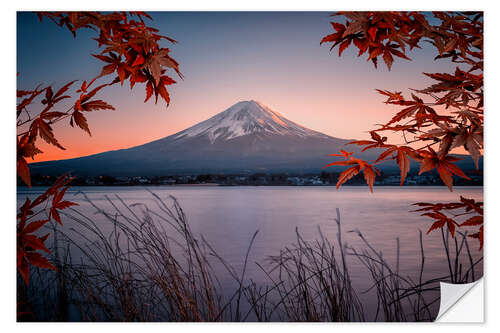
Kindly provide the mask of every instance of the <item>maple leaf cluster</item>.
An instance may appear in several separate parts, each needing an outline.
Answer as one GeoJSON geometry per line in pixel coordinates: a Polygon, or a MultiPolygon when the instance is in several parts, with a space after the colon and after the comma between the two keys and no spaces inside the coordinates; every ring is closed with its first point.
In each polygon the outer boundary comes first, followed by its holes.
{"type": "Polygon", "coordinates": [[[93,54],[94,57],[106,63],[102,68],[99,78],[115,73],[117,75],[111,84],[119,83],[122,85],[128,79],[131,90],[136,83],[145,83],[146,98],[145,103],[154,93],[156,104],[158,100],[158,95],[162,97],[168,106],[170,102],[170,97],[166,87],[177,82],[165,73],[168,69],[173,70],[178,76],[182,78],[178,63],[169,54],[171,49],[160,47],[160,41],[165,40],[171,43],[177,42],[168,36],[160,35],[158,30],[145,24],[144,19],[153,19],[145,12],[115,12],[106,14],[97,12],[39,12],[38,15],[41,21],[45,16],[59,25],[68,28],[75,37],[78,29],[86,28],[98,31],[99,37],[94,39],[98,42],[99,48],[103,48],[100,54],[93,54]]]}
{"type": "MultiPolygon", "coordinates": [[[[76,80],[67,83],[55,90],[52,86],[39,86],[31,90],[17,89],[17,174],[24,183],[31,187],[30,171],[27,160],[43,152],[39,149],[37,140],[41,139],[49,144],[64,150],[64,146],[58,141],[54,133],[53,124],[68,118],[70,126],[76,126],[91,135],[87,117],[88,113],[99,110],[114,110],[114,107],[96,96],[103,88],[128,81],[131,89],[138,83],[144,83],[146,92],[145,103],[154,93],[156,104],[159,96],[169,105],[170,99],[166,86],[176,83],[166,72],[169,68],[182,78],[178,63],[169,56],[170,49],[160,47],[160,40],[166,40],[171,43],[177,42],[166,36],[158,34],[158,30],[145,24],[144,19],[152,19],[149,15],[143,12],[116,12],[110,13],[88,12],[38,12],[39,19],[48,18],[60,26],[68,28],[75,37],[78,29],[85,28],[95,30],[98,34],[96,40],[102,52],[93,56],[106,63],[99,74],[88,82],[84,80],[74,92],[74,101],[70,102],[72,97],[70,90],[74,87],[76,80]],[[112,74],[117,74],[109,83],[97,84],[98,80],[112,74]]],[[[54,269],[53,265],[36,250],[48,251],[44,244],[48,236],[38,237],[32,234],[52,219],[62,224],[58,211],[75,204],[63,199],[67,187],[59,191],[60,188],[69,184],[70,178],[63,176],[44,194],[32,202],[28,199],[20,209],[18,216],[18,270],[25,281],[29,282],[29,264],[45,268],[54,269]],[[53,201],[47,218],[28,224],[29,216],[33,215],[33,208],[48,200],[53,195],[53,201]]]]}
{"type": "Polygon", "coordinates": [[[354,153],[340,150],[341,154],[329,154],[329,156],[337,156],[344,157],[346,161],[341,161],[333,162],[325,166],[326,167],[335,166],[333,165],[351,166],[343,172],[339,177],[336,187],[337,189],[344,183],[350,179],[355,176],[360,172],[363,172],[365,180],[369,186],[371,192],[373,192],[373,187],[375,179],[375,174],[380,175],[380,171],[372,164],[367,163],[366,161],[355,158],[351,156],[354,153]]]}
{"type": "Polygon", "coordinates": [[[434,17],[441,22],[432,26],[424,14],[417,12],[337,12],[333,16],[343,15],[348,20],[344,23],[332,22],[332,26],[336,32],[324,37],[320,43],[332,43],[332,49],[339,45],[339,55],[352,44],[359,49],[358,56],[366,53],[376,67],[378,57],[382,57],[390,71],[393,61],[393,55],[409,60],[405,53],[414,48],[419,48],[423,41],[429,41],[438,51],[437,59],[449,58],[454,62],[466,67],[467,69],[456,68],[455,73],[423,73],[438,82],[424,89],[414,90],[410,99],[405,98],[402,93],[377,89],[378,92],[387,98],[385,103],[402,107],[389,121],[370,132],[373,140],[358,140],[350,143],[365,147],[363,151],[376,148],[384,150],[375,161],[376,164],[386,161],[396,160],[401,172],[401,186],[410,168],[411,159],[420,164],[420,174],[436,169],[443,182],[452,190],[453,175],[468,178],[454,163],[459,159],[448,154],[453,149],[462,147],[472,156],[477,169],[483,148],[483,28],[482,13],[457,13],[433,12],[434,17]],[[401,134],[404,143],[390,144],[377,133],[388,131],[401,134]],[[423,143],[423,146],[415,148],[415,143],[423,143]],[[439,144],[438,149],[431,148],[439,144]]]}
{"type": "Polygon", "coordinates": [[[103,84],[89,91],[89,87],[96,80],[93,80],[89,85],[85,80],[76,92],[81,94],[78,98],[66,111],[57,111],[54,109],[60,107],[61,102],[70,98],[66,93],[76,81],[71,81],[60,88],[54,93],[52,86],[42,87],[38,87],[34,90],[17,90],[18,103],[17,106],[17,126],[18,130],[17,139],[17,172],[19,177],[29,186],[31,186],[31,179],[27,159],[33,159],[38,154],[43,153],[37,146],[37,141],[39,138],[52,145],[64,150],[64,148],[54,135],[53,124],[64,119],[69,118],[71,127],[75,124],[90,134],[90,130],[84,113],[100,110],[114,110],[114,107],[99,99],[92,99],[98,91],[109,84],[103,84]],[[33,111],[32,107],[36,108],[37,104],[41,105],[42,109],[38,114],[33,111]]]}
{"type": "Polygon", "coordinates": [[[441,229],[446,226],[450,232],[451,236],[454,237],[456,229],[462,227],[479,227],[478,231],[469,235],[469,237],[479,239],[480,249],[483,249],[483,233],[484,215],[483,202],[479,202],[472,199],[467,199],[460,195],[460,202],[448,203],[430,203],[420,202],[413,205],[424,207],[414,211],[417,212],[424,212],[421,216],[426,216],[434,219],[434,222],[429,229],[427,233],[429,233],[434,230],[441,229]],[[460,223],[456,219],[461,216],[465,216],[468,218],[460,223]],[[457,210],[463,210],[463,213],[455,213],[457,210]]]}
{"type": "Polygon", "coordinates": [[[106,63],[99,74],[89,82],[84,81],[76,92],[79,96],[66,112],[53,109],[60,108],[61,102],[72,97],[66,93],[77,80],[64,85],[54,93],[52,86],[38,87],[32,90],[17,90],[17,126],[18,130],[17,141],[17,170],[20,177],[27,185],[31,185],[29,169],[27,159],[43,152],[36,145],[37,137],[61,149],[65,149],[55,137],[52,126],[56,122],[68,118],[71,126],[76,125],[91,135],[86,113],[98,110],[114,110],[114,107],[103,100],[93,98],[102,88],[129,80],[131,90],[136,83],[145,83],[146,96],[145,103],[154,93],[157,101],[160,95],[169,105],[170,97],[166,87],[176,82],[166,74],[167,69],[172,69],[181,77],[178,63],[169,56],[169,49],[160,47],[160,41],[164,39],[172,43],[177,42],[169,37],[158,34],[158,30],[145,24],[143,20],[152,18],[144,12],[125,12],[104,14],[97,12],[38,12],[40,20],[45,17],[55,22],[57,25],[67,27],[75,37],[77,29],[88,28],[97,31],[100,35],[95,39],[103,49],[101,53],[93,56],[106,63]],[[116,77],[110,82],[95,86],[96,80],[116,72],[116,77]],[[42,105],[42,110],[37,113],[33,110],[37,101],[42,105]]]}
{"type": "Polygon", "coordinates": [[[78,204],[63,199],[72,178],[67,175],[63,175],[57,179],[55,183],[42,194],[32,201],[28,198],[20,208],[17,217],[17,267],[20,274],[24,281],[28,284],[30,273],[30,264],[42,268],[56,270],[56,268],[41,252],[50,254],[50,250],[46,247],[45,242],[49,238],[49,233],[40,236],[35,233],[40,231],[42,227],[52,220],[62,225],[59,211],[78,204]]]}
{"type": "MultiPolygon", "coordinates": [[[[331,44],[331,49],[339,47],[339,56],[351,45],[358,49],[358,56],[365,54],[376,68],[380,56],[390,71],[395,57],[411,60],[407,55],[413,48],[421,48],[424,42],[430,43],[436,49],[437,54],[434,60],[447,59],[458,65],[453,73],[422,73],[436,82],[425,89],[411,89],[410,98],[404,96],[402,92],[376,89],[378,93],[386,97],[385,103],[400,107],[399,111],[387,122],[370,131],[372,140],[358,140],[348,143],[364,147],[362,151],[379,148],[381,152],[376,160],[370,162],[355,158],[349,151],[331,156],[344,156],[346,161],[334,162],[324,166],[356,164],[341,173],[338,180],[337,188],[368,165],[371,169],[378,164],[395,160],[400,169],[401,185],[403,185],[412,161],[420,164],[419,174],[436,170],[444,184],[452,191],[453,187],[453,176],[470,179],[455,163],[460,159],[451,155],[451,151],[457,148],[463,148],[469,153],[478,169],[480,157],[483,153],[483,124],[484,118],[483,97],[483,12],[433,12],[428,14],[413,11],[409,12],[338,12],[331,15],[336,18],[340,16],[346,18],[344,23],[338,21],[330,22],[335,32],[324,37],[319,44],[331,44]],[[380,136],[384,132],[400,133],[401,142],[389,143],[386,136],[380,136]]],[[[371,190],[377,173],[369,171],[365,178],[371,190]]],[[[455,224],[445,222],[451,231],[455,224]]],[[[482,243],[482,226],[480,231],[482,243]]],[[[435,218],[439,215],[427,216],[435,218]]]]}

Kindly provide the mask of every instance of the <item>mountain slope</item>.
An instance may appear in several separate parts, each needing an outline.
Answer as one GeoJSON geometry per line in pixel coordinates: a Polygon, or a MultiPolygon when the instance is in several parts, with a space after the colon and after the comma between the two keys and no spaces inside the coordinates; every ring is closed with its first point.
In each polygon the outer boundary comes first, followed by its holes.
{"type": "MultiPolygon", "coordinates": [[[[320,173],[322,166],[332,161],[328,154],[337,152],[341,149],[346,149],[345,144],[351,140],[338,139],[304,127],[286,118],[257,101],[241,101],[213,117],[175,134],[140,146],[73,159],[36,163],[30,165],[33,173],[50,174],[55,175],[70,171],[76,175],[148,176],[159,175],[217,173],[236,174],[261,172],[320,173]]],[[[372,151],[359,155],[367,159],[374,159],[376,152],[372,151]]],[[[348,146],[350,151],[360,152],[358,147],[348,146]]],[[[395,169],[395,164],[387,166],[395,169]]]]}
{"type": "Polygon", "coordinates": [[[326,135],[306,128],[287,119],[280,114],[270,109],[261,103],[253,100],[251,101],[243,101],[235,104],[226,110],[218,114],[211,118],[189,128],[174,135],[172,139],[185,139],[195,137],[205,136],[213,143],[218,140],[229,140],[240,136],[249,135],[257,133],[265,135],[269,134],[304,137],[327,137],[326,135]]]}

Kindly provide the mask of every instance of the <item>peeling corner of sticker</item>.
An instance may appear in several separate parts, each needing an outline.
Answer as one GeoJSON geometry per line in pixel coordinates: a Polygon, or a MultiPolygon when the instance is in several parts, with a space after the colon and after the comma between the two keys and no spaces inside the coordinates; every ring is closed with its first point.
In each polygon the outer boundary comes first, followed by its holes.
{"type": "Polygon", "coordinates": [[[482,278],[475,282],[466,284],[455,284],[440,282],[440,309],[435,321],[438,322],[463,323],[480,323],[484,322],[484,285],[483,278],[482,278]]]}

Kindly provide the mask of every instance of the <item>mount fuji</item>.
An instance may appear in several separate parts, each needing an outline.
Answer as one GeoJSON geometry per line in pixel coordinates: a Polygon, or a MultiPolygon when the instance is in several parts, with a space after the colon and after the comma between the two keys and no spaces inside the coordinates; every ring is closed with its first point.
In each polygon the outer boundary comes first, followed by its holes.
{"type": "MultiPolygon", "coordinates": [[[[352,140],[335,138],[302,126],[288,119],[259,102],[251,100],[238,102],[221,113],[173,135],[132,148],[110,151],[78,158],[29,164],[33,174],[57,175],[67,172],[82,176],[108,175],[117,176],[148,176],[211,174],[244,174],[260,172],[270,173],[274,172],[305,173],[319,173],[324,165],[334,160],[327,154],[336,153],[342,148],[360,153],[358,147],[344,145],[352,140]]],[[[374,159],[376,151],[359,155],[367,159],[374,159]]]]}
{"type": "Polygon", "coordinates": [[[251,100],[239,102],[222,112],[209,119],[199,123],[185,130],[173,135],[173,139],[184,140],[189,138],[200,137],[208,138],[211,144],[230,140],[238,137],[250,135],[263,141],[271,136],[285,136],[301,138],[313,137],[320,138],[329,138],[326,135],[309,129],[291,121],[259,102],[251,100]]]}

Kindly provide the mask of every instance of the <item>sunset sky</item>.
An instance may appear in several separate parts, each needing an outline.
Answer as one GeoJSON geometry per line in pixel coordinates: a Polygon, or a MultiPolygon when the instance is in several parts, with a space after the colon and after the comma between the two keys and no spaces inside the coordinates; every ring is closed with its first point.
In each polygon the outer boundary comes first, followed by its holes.
{"type": "MultiPolygon", "coordinates": [[[[128,85],[121,87],[117,85],[107,89],[99,96],[115,107],[116,111],[97,111],[87,116],[92,137],[79,128],[71,128],[66,120],[55,126],[55,135],[67,150],[63,151],[39,141],[43,154],[38,155],[37,161],[69,158],[138,145],[170,135],[215,115],[241,100],[258,100],[289,119],[307,127],[340,138],[366,138],[368,130],[390,118],[394,108],[383,104],[384,98],[375,92],[375,88],[408,92],[407,88],[423,88],[430,82],[421,72],[443,72],[453,70],[454,66],[447,61],[434,61],[435,52],[432,47],[414,50],[410,55],[412,62],[397,58],[390,73],[382,63],[377,70],[365,57],[357,58],[357,52],[351,47],[339,58],[337,48],[330,53],[329,46],[319,44],[322,37],[332,32],[328,12],[154,12],[152,25],[162,33],[179,41],[176,45],[164,44],[172,49],[171,55],[179,62],[184,78],[170,88],[171,104],[167,109],[163,101],[155,105],[152,100],[145,104],[144,85],[139,85],[131,91],[128,85]]],[[[50,21],[40,22],[34,13],[17,13],[17,81],[19,89],[32,89],[41,84],[52,84],[56,89],[69,81],[91,79],[99,73],[103,63],[89,55],[98,51],[95,32],[79,30],[75,40],[67,29],[60,28],[50,21]]]]}

